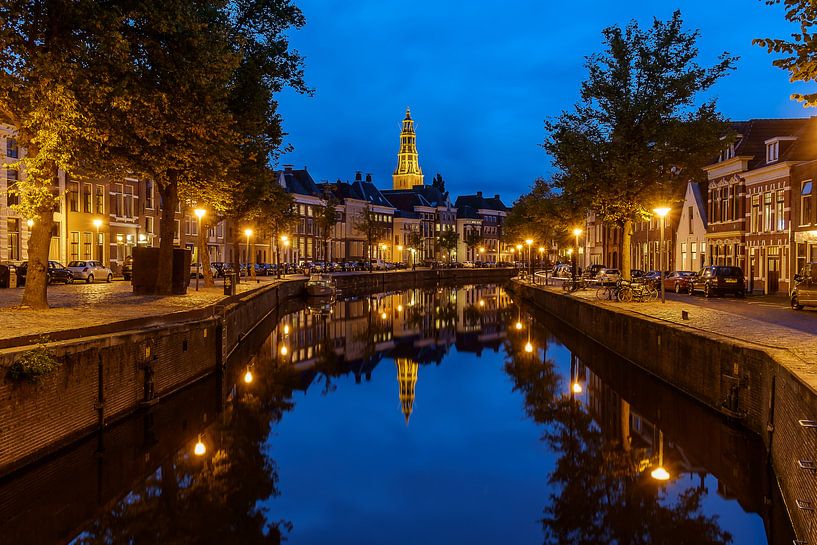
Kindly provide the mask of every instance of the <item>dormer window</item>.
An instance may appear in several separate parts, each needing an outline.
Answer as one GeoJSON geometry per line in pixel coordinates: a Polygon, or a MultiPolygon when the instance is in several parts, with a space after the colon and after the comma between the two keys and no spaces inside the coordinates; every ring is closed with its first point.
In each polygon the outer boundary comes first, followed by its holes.
{"type": "Polygon", "coordinates": [[[766,162],[771,163],[779,160],[779,141],[774,141],[766,144],[766,162]]]}

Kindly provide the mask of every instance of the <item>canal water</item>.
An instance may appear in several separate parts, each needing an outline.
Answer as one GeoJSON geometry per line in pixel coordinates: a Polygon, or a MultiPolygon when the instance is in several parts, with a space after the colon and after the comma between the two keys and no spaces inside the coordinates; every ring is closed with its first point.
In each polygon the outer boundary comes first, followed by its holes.
{"type": "Polygon", "coordinates": [[[257,339],[248,338],[252,353],[237,354],[223,377],[210,377],[161,404],[153,413],[136,417],[0,487],[0,499],[15,494],[25,512],[6,524],[8,543],[142,544],[165,543],[418,544],[487,543],[518,544],[791,544],[793,537],[760,441],[730,425],[722,417],[680,394],[547,315],[529,308],[496,285],[467,285],[363,295],[282,311],[257,339]],[[49,490],[46,499],[25,503],[40,487],[49,490]]]}

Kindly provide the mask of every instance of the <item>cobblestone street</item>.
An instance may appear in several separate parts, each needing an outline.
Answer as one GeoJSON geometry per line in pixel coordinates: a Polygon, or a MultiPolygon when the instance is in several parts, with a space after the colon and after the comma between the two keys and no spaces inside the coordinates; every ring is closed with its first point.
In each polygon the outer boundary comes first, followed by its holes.
{"type": "MultiPolygon", "coordinates": [[[[138,296],[133,294],[130,282],[120,281],[93,284],[77,283],[69,285],[50,285],[48,289],[48,300],[52,308],[42,311],[20,307],[24,288],[0,290],[0,319],[5,323],[0,333],[0,339],[67,330],[150,316],[160,316],[193,309],[214,303],[224,298],[222,281],[218,279],[214,288],[205,289],[201,280],[199,291],[195,291],[195,281],[191,280],[187,295],[181,296],[138,296]]],[[[237,293],[242,293],[275,281],[274,277],[258,277],[259,283],[243,281],[237,285],[237,293]]]]}

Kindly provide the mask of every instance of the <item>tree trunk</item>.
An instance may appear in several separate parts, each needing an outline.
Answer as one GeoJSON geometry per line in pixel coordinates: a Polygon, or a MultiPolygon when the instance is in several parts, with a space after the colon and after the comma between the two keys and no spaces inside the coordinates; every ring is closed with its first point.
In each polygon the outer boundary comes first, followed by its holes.
{"type": "Polygon", "coordinates": [[[210,264],[210,260],[209,251],[207,245],[207,238],[206,234],[208,229],[208,223],[202,220],[200,227],[198,241],[200,263],[203,270],[204,288],[211,288],[215,286],[210,264]]]}
{"type": "Polygon", "coordinates": [[[236,275],[236,282],[240,282],[241,272],[240,274],[241,262],[240,257],[241,247],[240,234],[237,221],[235,221],[232,230],[233,238],[232,236],[233,256],[234,260],[233,265],[233,270],[236,275]]]}
{"type": "Polygon", "coordinates": [[[621,277],[627,280],[631,280],[631,245],[633,221],[630,218],[623,223],[622,230],[622,244],[620,249],[621,265],[621,277]]]}
{"type": "Polygon", "coordinates": [[[174,178],[161,183],[157,184],[162,201],[162,206],[160,226],[160,236],[159,257],[156,288],[158,294],[172,295],[173,263],[173,256],[175,229],[175,214],[178,202],[177,183],[174,178]]]}
{"type": "Polygon", "coordinates": [[[28,252],[28,265],[25,286],[21,305],[37,309],[45,309],[49,308],[47,300],[47,273],[48,261],[51,239],[51,232],[53,221],[53,210],[41,211],[34,220],[27,246],[28,252]]]}
{"type": "Polygon", "coordinates": [[[256,259],[255,240],[253,240],[252,245],[248,244],[247,253],[247,259],[248,277],[252,276],[251,277],[254,282],[256,279],[256,274],[255,269],[256,259]]]}

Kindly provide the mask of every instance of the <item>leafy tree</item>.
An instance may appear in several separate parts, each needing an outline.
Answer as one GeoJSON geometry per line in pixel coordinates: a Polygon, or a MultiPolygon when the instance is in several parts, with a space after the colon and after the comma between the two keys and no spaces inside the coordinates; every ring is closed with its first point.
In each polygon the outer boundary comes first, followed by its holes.
{"type": "MultiPolygon", "coordinates": [[[[753,43],[767,49],[768,53],[776,53],[784,56],[773,61],[773,65],[790,72],[791,81],[813,82],[817,80],[817,36],[814,31],[814,27],[817,23],[817,4],[809,0],[764,0],[768,4],[784,4],[786,20],[799,25],[799,32],[792,33],[790,40],[770,38],[754,39],[753,43]]],[[[809,93],[805,94],[793,93],[792,98],[801,102],[807,107],[812,106],[817,106],[817,93],[809,93]]]]}
{"type": "Polygon", "coordinates": [[[367,203],[353,222],[353,227],[364,236],[367,245],[367,249],[366,253],[368,258],[368,264],[370,272],[372,271],[372,248],[382,236],[383,229],[381,224],[376,220],[376,214],[372,211],[371,206],[367,203]]]}
{"type": "Polygon", "coordinates": [[[22,304],[35,308],[47,308],[47,265],[53,221],[53,211],[59,199],[54,190],[58,182],[58,172],[61,168],[77,179],[79,142],[100,137],[84,128],[83,115],[99,113],[83,107],[77,95],[95,96],[101,91],[88,72],[94,68],[92,44],[96,29],[107,26],[112,16],[112,10],[89,0],[55,0],[46,2],[24,1],[0,3],[0,89],[0,120],[14,126],[22,158],[10,166],[21,171],[16,188],[19,204],[14,207],[23,217],[34,221],[28,244],[28,273],[22,304]]]}
{"type": "Polygon", "coordinates": [[[485,239],[482,233],[481,229],[472,229],[465,230],[463,241],[470,250],[471,250],[472,254],[477,255],[475,252],[477,248],[484,245],[485,239]]]}
{"type": "Polygon", "coordinates": [[[441,248],[446,256],[448,261],[451,262],[451,252],[456,250],[459,240],[459,234],[454,230],[446,230],[441,232],[437,241],[439,248],[441,248]]]}
{"type": "Polygon", "coordinates": [[[703,178],[702,169],[723,145],[722,137],[728,132],[726,124],[716,111],[714,99],[696,105],[697,96],[710,87],[733,67],[735,59],[724,52],[714,66],[706,68],[696,63],[698,31],[684,32],[680,12],[676,11],[668,22],[655,20],[649,29],[642,29],[634,21],[624,29],[614,25],[603,30],[605,49],[587,59],[588,78],[581,86],[581,100],[573,109],[546,123],[549,134],[544,144],[558,170],[552,182],[565,198],[595,212],[605,221],[621,226],[623,233],[621,271],[629,276],[632,227],[635,220],[645,217],[652,208],[679,194],[686,181],[703,178]]]}
{"type": "Polygon", "coordinates": [[[229,188],[248,184],[268,168],[269,156],[281,142],[280,120],[273,95],[287,85],[304,92],[300,57],[288,50],[287,29],[303,25],[301,12],[286,1],[245,2],[236,0],[219,3],[180,1],[145,3],[113,2],[113,8],[122,12],[115,27],[102,38],[95,63],[108,79],[100,83],[103,93],[82,98],[80,103],[98,111],[107,105],[103,115],[87,115],[87,122],[94,132],[105,136],[104,144],[86,151],[95,168],[118,176],[126,172],[155,181],[162,201],[158,287],[161,292],[169,292],[172,269],[174,214],[180,196],[217,183],[224,190],[215,195],[229,194],[229,188]]]}
{"type": "MultiPolygon", "coordinates": [[[[295,209],[293,198],[277,183],[271,183],[265,185],[258,202],[259,216],[256,220],[268,227],[274,248],[275,261],[277,274],[279,278],[281,274],[280,257],[283,236],[289,237],[298,220],[298,215],[295,209]]],[[[283,243],[284,249],[288,246],[283,243]]]]}
{"type": "Polygon", "coordinates": [[[581,204],[569,201],[566,196],[555,191],[551,183],[541,178],[536,180],[530,192],[520,197],[514,204],[503,225],[503,238],[505,242],[511,243],[529,238],[548,244],[552,241],[564,242],[569,236],[569,231],[576,225],[583,223],[584,219],[581,204]]]}
{"type": "Polygon", "coordinates": [[[334,230],[339,217],[337,210],[337,200],[330,188],[324,188],[323,197],[324,204],[318,207],[316,211],[315,221],[323,236],[324,242],[324,259],[329,261],[330,251],[330,243],[334,236],[334,230]]]}
{"type": "Polygon", "coordinates": [[[416,267],[417,260],[417,256],[420,255],[424,247],[425,240],[421,233],[417,230],[413,230],[408,234],[406,245],[412,257],[412,268],[416,267]]]}

